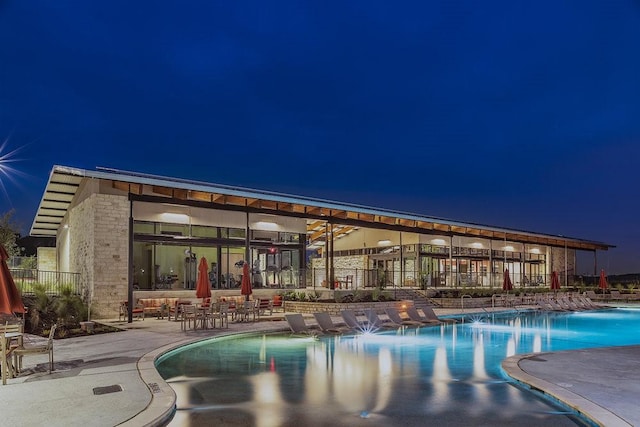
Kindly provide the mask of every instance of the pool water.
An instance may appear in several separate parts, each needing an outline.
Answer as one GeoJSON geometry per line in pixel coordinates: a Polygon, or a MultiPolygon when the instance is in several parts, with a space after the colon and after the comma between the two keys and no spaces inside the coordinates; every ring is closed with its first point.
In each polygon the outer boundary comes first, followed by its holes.
{"type": "Polygon", "coordinates": [[[502,359],[515,354],[620,345],[640,344],[640,309],[613,309],[586,312],[566,313],[527,312],[508,315],[490,315],[467,317],[457,324],[432,327],[404,328],[376,333],[309,338],[275,334],[217,338],[178,349],[163,356],[157,361],[157,369],[177,393],[177,411],[171,426],[229,425],[234,426],[422,426],[426,425],[493,426],[586,425],[569,411],[516,384],[505,375],[500,366],[502,359]]]}

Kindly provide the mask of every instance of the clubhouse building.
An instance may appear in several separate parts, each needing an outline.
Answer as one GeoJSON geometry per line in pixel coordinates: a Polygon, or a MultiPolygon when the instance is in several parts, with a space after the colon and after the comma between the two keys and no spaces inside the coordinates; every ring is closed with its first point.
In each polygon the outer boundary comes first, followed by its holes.
{"type": "Polygon", "coordinates": [[[30,235],[56,237],[56,246],[39,252],[39,264],[59,272],[78,273],[92,298],[92,315],[97,318],[117,316],[121,301],[152,295],[194,297],[199,262],[204,256],[213,292],[239,293],[243,262],[249,262],[253,288],[271,292],[295,289],[318,290],[408,287],[416,288],[481,287],[501,289],[503,274],[507,269],[516,288],[549,286],[551,273],[556,270],[563,286],[571,284],[576,270],[576,251],[608,250],[611,246],[600,242],[448,220],[416,214],[294,195],[102,168],[90,170],[54,165],[30,231],[30,235]]]}

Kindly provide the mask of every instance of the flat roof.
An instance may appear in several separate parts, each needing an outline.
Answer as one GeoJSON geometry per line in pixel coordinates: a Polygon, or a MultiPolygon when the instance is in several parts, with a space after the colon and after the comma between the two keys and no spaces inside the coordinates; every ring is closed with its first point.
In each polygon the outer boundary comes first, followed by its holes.
{"type": "Polygon", "coordinates": [[[284,215],[308,217],[309,219],[326,220],[337,223],[350,223],[381,228],[398,228],[425,234],[446,234],[505,240],[554,246],[566,246],[573,249],[590,250],[606,250],[615,246],[606,243],[575,238],[452,220],[412,213],[316,198],[255,189],[140,173],[108,168],[90,170],[54,165],[30,231],[31,236],[55,236],[83,179],[95,179],[111,181],[114,188],[141,196],[145,190],[170,200],[199,202],[218,207],[224,205],[257,209],[284,215]]]}

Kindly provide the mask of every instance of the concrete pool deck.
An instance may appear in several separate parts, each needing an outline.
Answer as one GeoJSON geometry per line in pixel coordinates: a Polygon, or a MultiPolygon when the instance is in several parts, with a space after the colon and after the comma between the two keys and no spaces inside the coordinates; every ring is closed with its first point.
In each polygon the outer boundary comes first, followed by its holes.
{"type": "MultiPolygon", "coordinates": [[[[120,425],[129,426],[162,425],[172,416],[176,393],[160,377],[154,367],[155,358],[169,349],[191,342],[224,335],[260,331],[289,330],[280,312],[272,317],[264,321],[244,323],[231,323],[228,329],[182,331],[179,323],[153,319],[137,320],[130,324],[115,321],[104,322],[126,329],[122,332],[81,337],[55,341],[55,370],[51,375],[46,372],[47,355],[25,357],[25,371],[19,377],[8,380],[7,385],[0,387],[0,409],[4,425],[20,425],[111,426],[120,425]],[[118,385],[122,390],[96,395],[93,390],[118,385]]],[[[636,399],[640,386],[640,346],[630,346],[513,356],[502,363],[505,370],[516,379],[554,397],[590,417],[600,425],[613,426],[640,425],[636,399]]],[[[438,315],[460,314],[454,310],[435,309],[438,315]]]]}

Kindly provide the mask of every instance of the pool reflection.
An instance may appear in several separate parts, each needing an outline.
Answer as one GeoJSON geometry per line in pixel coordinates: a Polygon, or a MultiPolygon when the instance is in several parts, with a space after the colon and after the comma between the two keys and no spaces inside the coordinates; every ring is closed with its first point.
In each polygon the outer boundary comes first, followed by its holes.
{"type": "MultiPolygon", "coordinates": [[[[171,425],[201,425],[206,424],[272,426],[291,425],[361,425],[365,418],[367,425],[424,425],[425,421],[450,425],[499,424],[537,425],[551,423],[558,425],[576,425],[576,421],[554,406],[515,386],[504,377],[499,362],[508,355],[589,346],[595,341],[602,345],[611,345],[600,335],[608,324],[606,317],[579,316],[532,313],[509,318],[496,317],[479,322],[414,329],[408,328],[378,334],[346,336],[323,336],[316,340],[267,335],[215,340],[186,347],[160,360],[156,367],[178,393],[178,413],[171,425]],[[599,324],[597,333],[582,327],[582,322],[599,324]]],[[[637,332],[631,341],[640,342],[637,332]]],[[[614,315],[612,327],[620,321],[614,315]]]]}

